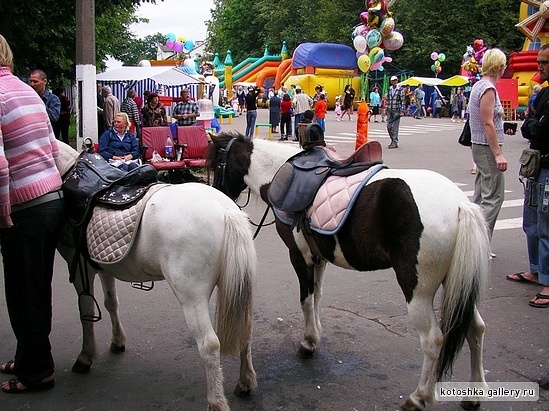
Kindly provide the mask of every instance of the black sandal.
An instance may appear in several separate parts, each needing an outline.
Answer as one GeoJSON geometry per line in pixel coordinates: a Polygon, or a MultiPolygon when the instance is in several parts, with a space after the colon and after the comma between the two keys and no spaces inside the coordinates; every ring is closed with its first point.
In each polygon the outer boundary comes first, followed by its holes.
{"type": "Polygon", "coordinates": [[[10,360],[0,366],[0,372],[4,374],[14,374],[14,360],[10,360]]]}
{"type": "Polygon", "coordinates": [[[19,393],[32,392],[32,391],[36,392],[48,390],[54,388],[55,384],[55,379],[54,379],[36,384],[28,385],[21,383],[25,388],[23,390],[16,385],[21,382],[16,378],[14,378],[8,381],[8,389],[2,387],[2,391],[6,393],[12,393],[16,394],[19,393]]]}
{"type": "Polygon", "coordinates": [[[538,300],[549,300],[549,295],[546,295],[541,293],[537,293],[534,298],[534,301],[529,301],[529,305],[532,307],[539,308],[547,308],[549,307],[549,303],[538,303],[538,300]]]}

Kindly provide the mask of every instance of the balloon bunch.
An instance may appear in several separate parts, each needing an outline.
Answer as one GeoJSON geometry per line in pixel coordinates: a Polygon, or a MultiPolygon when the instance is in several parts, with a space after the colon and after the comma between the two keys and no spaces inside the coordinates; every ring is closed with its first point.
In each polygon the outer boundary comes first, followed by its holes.
{"type": "Polygon", "coordinates": [[[444,53],[438,53],[435,51],[433,51],[430,56],[431,60],[435,61],[434,62],[431,66],[431,70],[435,73],[435,76],[439,76],[438,75],[442,70],[442,68],[441,63],[444,62],[446,57],[444,53]]]}
{"type": "Polygon", "coordinates": [[[469,80],[473,83],[479,80],[481,75],[480,70],[482,66],[482,59],[485,52],[487,48],[484,44],[484,39],[476,39],[472,45],[467,46],[466,52],[463,56],[463,61],[462,66],[469,76],[469,80]]]}
{"type": "Polygon", "coordinates": [[[168,49],[172,50],[177,53],[183,52],[188,53],[194,48],[194,41],[190,40],[180,37],[176,39],[176,35],[173,33],[168,33],[166,36],[166,42],[165,44],[168,49]]]}
{"type": "Polygon", "coordinates": [[[356,50],[357,62],[358,67],[362,72],[366,73],[370,70],[375,70],[384,71],[383,63],[392,61],[392,58],[385,56],[385,50],[398,50],[403,44],[404,40],[402,34],[394,30],[395,24],[392,14],[388,9],[389,4],[389,0],[365,0],[367,11],[360,13],[360,19],[362,24],[357,25],[354,29],[352,34],[353,44],[356,50]]]}

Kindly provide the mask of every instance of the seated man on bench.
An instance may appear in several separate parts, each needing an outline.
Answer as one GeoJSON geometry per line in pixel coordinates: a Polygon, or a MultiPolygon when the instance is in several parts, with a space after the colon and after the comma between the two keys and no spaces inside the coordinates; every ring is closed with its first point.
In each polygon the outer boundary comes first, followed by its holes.
{"type": "Polygon", "coordinates": [[[99,141],[99,154],[112,165],[124,171],[129,171],[138,167],[140,151],[138,142],[134,134],[129,131],[130,122],[127,113],[119,113],[115,115],[113,128],[104,132],[99,141]]]}

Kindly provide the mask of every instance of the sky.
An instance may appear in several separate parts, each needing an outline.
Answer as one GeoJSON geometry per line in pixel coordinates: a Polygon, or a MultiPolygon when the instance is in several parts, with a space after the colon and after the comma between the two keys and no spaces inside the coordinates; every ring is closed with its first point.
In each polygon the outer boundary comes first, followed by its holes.
{"type": "MultiPolygon", "coordinates": [[[[213,0],[156,0],[156,4],[144,3],[139,7],[136,13],[137,16],[149,19],[148,23],[132,24],[129,29],[135,34],[137,38],[142,38],[149,35],[153,35],[159,32],[163,34],[173,33],[178,38],[183,37],[194,42],[205,40],[207,31],[205,22],[211,18],[210,10],[214,7],[213,0]]],[[[108,69],[120,67],[122,63],[112,59],[108,59],[107,64],[108,69]]]]}
{"type": "Polygon", "coordinates": [[[195,41],[200,40],[205,40],[206,36],[206,26],[204,22],[210,19],[210,9],[214,8],[213,0],[156,0],[156,4],[144,3],[139,7],[136,14],[140,17],[149,18],[149,23],[133,24],[130,29],[140,38],[160,32],[163,34],[174,33],[177,38],[182,37],[195,41]]]}

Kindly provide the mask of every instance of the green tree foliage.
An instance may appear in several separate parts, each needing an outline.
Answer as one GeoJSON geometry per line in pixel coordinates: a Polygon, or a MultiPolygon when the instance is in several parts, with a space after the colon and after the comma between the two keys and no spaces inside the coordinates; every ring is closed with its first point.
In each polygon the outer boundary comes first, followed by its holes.
{"type": "MultiPolygon", "coordinates": [[[[521,50],[525,37],[513,26],[518,23],[520,1],[514,0],[479,0],[475,1],[451,0],[397,0],[391,8],[396,24],[396,30],[403,34],[405,42],[401,50],[386,52],[394,59],[393,63],[387,63],[383,66],[392,72],[411,71],[420,76],[432,76],[430,54],[434,51],[446,54],[441,77],[448,77],[458,72],[466,46],[472,44],[475,39],[482,38],[488,47],[499,47],[508,53],[521,50]]],[[[224,58],[226,51],[230,48],[235,64],[247,57],[262,55],[265,44],[269,44],[271,53],[279,53],[282,41],[286,41],[290,55],[298,44],[305,42],[328,42],[352,45],[351,33],[356,25],[360,24],[359,14],[366,10],[365,2],[360,0],[335,1],[331,0],[257,0],[253,2],[246,0],[215,0],[213,13],[208,23],[207,51],[211,53],[218,53],[224,58]]]]}
{"type": "MultiPolygon", "coordinates": [[[[0,5],[0,33],[7,39],[14,54],[14,58],[16,74],[27,75],[33,68],[41,68],[47,73],[54,86],[66,85],[74,77],[75,57],[75,34],[76,30],[75,13],[76,2],[61,0],[1,0],[0,5]]],[[[154,0],[95,0],[96,22],[96,63],[99,68],[104,66],[103,60],[109,55],[118,58],[126,52],[132,41],[133,36],[129,29],[130,24],[137,21],[133,13],[141,2],[154,2],[154,0]]]]}
{"type": "Polygon", "coordinates": [[[122,61],[124,66],[136,66],[142,60],[155,60],[157,57],[157,50],[158,44],[164,44],[166,40],[165,35],[159,32],[158,33],[141,38],[128,41],[126,46],[117,57],[118,60],[122,61]]]}
{"type": "Polygon", "coordinates": [[[525,38],[514,26],[519,20],[519,10],[520,2],[513,0],[480,0],[473,2],[465,2],[461,0],[407,0],[397,1],[393,8],[396,27],[404,36],[405,43],[402,48],[391,54],[395,61],[395,68],[408,69],[421,76],[433,76],[431,69],[433,62],[429,55],[434,51],[445,54],[446,60],[442,63],[443,71],[439,74],[443,79],[458,73],[467,46],[472,45],[475,39],[483,39],[486,47],[497,47],[509,54],[522,48],[525,38]]]}

